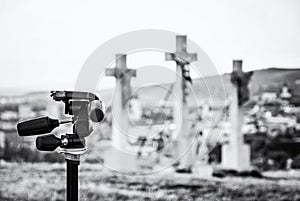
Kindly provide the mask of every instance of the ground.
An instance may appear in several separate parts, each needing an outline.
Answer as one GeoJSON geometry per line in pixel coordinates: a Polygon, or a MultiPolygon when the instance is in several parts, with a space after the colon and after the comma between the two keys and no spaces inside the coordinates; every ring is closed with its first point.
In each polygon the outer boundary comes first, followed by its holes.
{"type": "MultiPolygon", "coordinates": [[[[300,200],[300,173],[295,170],[292,174],[284,172],[275,173],[271,172],[264,174],[269,177],[262,179],[246,178],[233,178],[233,177],[222,179],[214,178],[206,179],[200,178],[195,175],[182,175],[167,171],[145,176],[146,175],[121,175],[110,171],[98,165],[91,165],[82,163],[80,169],[80,200],[140,200],[196,200],[200,201],[221,200],[277,200],[300,200]]],[[[26,200],[35,201],[46,200],[53,201],[64,200],[65,186],[65,164],[54,164],[40,163],[36,164],[20,163],[2,163],[0,166],[0,201],[11,201],[16,200],[21,201],[26,200]]]]}

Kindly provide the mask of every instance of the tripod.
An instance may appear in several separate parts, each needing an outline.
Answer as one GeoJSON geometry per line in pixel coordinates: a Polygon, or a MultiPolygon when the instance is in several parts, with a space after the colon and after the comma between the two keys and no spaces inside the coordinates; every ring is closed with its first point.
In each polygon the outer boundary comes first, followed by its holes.
{"type": "Polygon", "coordinates": [[[79,157],[77,157],[73,155],[69,156],[65,155],[65,159],[67,164],[67,172],[66,176],[67,180],[66,184],[66,200],[69,201],[77,201],[78,199],[78,168],[80,161],[79,162],[79,157]]]}
{"type": "Polygon", "coordinates": [[[43,117],[18,123],[17,129],[20,136],[28,136],[45,134],[50,132],[61,124],[72,123],[73,126],[72,133],[63,135],[59,138],[52,134],[40,136],[36,138],[36,146],[39,151],[54,151],[58,148],[57,152],[64,154],[67,166],[66,181],[66,201],[78,201],[78,167],[80,163],[80,155],[84,154],[86,151],[85,137],[89,136],[93,130],[89,122],[90,120],[94,122],[101,122],[104,117],[104,107],[102,103],[96,95],[91,93],[85,92],[61,91],[52,91],[50,96],[56,101],[62,101],[65,105],[65,114],[73,116],[71,119],[59,121],[58,119],[52,119],[48,117],[43,117]]]}

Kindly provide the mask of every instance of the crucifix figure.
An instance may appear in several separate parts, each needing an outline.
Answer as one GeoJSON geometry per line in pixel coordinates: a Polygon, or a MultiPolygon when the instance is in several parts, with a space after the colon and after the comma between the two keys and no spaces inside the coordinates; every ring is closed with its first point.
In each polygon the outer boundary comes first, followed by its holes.
{"type": "Polygon", "coordinates": [[[242,132],[241,133],[242,119],[243,115],[242,114],[241,107],[244,103],[248,101],[249,97],[249,93],[248,84],[251,77],[253,73],[252,72],[246,73],[242,71],[242,60],[233,60],[233,71],[231,75],[231,81],[233,90],[232,97],[232,102],[230,108],[231,132],[229,138],[229,143],[222,146],[222,164],[224,168],[228,169],[232,169],[238,171],[242,171],[251,169],[250,162],[250,147],[244,143],[242,132]]]}
{"type": "Polygon", "coordinates": [[[231,75],[231,81],[233,85],[237,88],[238,101],[238,105],[239,107],[241,106],[249,100],[249,91],[248,84],[253,74],[253,72],[250,72],[246,73],[242,71],[242,60],[234,60],[233,63],[233,71],[231,75]]]}
{"type": "Polygon", "coordinates": [[[174,88],[175,93],[179,101],[179,104],[175,104],[174,113],[174,122],[176,126],[177,137],[174,143],[175,147],[175,156],[177,160],[180,156],[179,166],[177,170],[179,172],[190,172],[192,164],[192,160],[189,147],[192,143],[191,124],[188,119],[189,115],[189,111],[187,101],[187,96],[188,96],[192,81],[190,75],[190,70],[188,65],[192,62],[197,60],[197,54],[191,54],[187,52],[187,37],[180,35],[176,37],[176,53],[166,53],[166,61],[175,61],[177,66],[176,69],[177,76],[174,88]]]}
{"type": "Polygon", "coordinates": [[[129,127],[128,104],[131,94],[131,88],[130,84],[131,78],[136,76],[136,70],[128,69],[126,65],[126,55],[122,54],[117,54],[115,61],[116,65],[114,69],[108,69],[104,72],[106,76],[114,76],[116,79],[116,83],[117,85],[113,94],[112,101],[112,130],[111,141],[114,148],[108,155],[107,159],[105,159],[105,163],[111,167],[119,170],[123,168],[123,167],[129,169],[127,166],[133,165],[131,164],[126,164],[126,147],[128,146],[128,142],[127,138],[129,127]]]}

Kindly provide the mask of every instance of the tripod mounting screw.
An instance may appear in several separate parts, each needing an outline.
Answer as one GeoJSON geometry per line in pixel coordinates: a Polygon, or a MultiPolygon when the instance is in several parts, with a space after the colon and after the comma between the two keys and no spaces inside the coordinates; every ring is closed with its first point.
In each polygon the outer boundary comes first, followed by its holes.
{"type": "Polygon", "coordinates": [[[64,146],[68,145],[69,142],[67,138],[63,138],[61,141],[62,145],[64,146]]]}
{"type": "Polygon", "coordinates": [[[65,158],[66,160],[77,161],[79,162],[80,158],[80,155],[71,154],[69,153],[65,153],[65,158]]]}

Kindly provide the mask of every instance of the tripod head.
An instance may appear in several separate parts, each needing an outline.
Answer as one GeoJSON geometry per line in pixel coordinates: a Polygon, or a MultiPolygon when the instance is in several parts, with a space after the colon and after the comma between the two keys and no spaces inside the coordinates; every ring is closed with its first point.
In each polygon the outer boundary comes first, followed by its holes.
{"type": "Polygon", "coordinates": [[[87,92],[63,91],[51,91],[50,96],[56,101],[62,101],[65,105],[65,114],[73,116],[70,119],[61,121],[57,119],[53,119],[48,117],[43,117],[18,123],[17,128],[18,134],[21,136],[25,136],[40,135],[49,133],[53,130],[61,125],[61,124],[72,123],[73,127],[72,133],[63,135],[59,138],[52,134],[37,137],[36,142],[36,146],[38,150],[43,151],[53,151],[60,146],[60,152],[66,153],[77,154],[82,154],[86,150],[85,143],[85,137],[89,136],[93,130],[90,124],[90,121],[95,122],[101,122],[104,118],[104,106],[102,102],[95,94],[87,92]]]}

